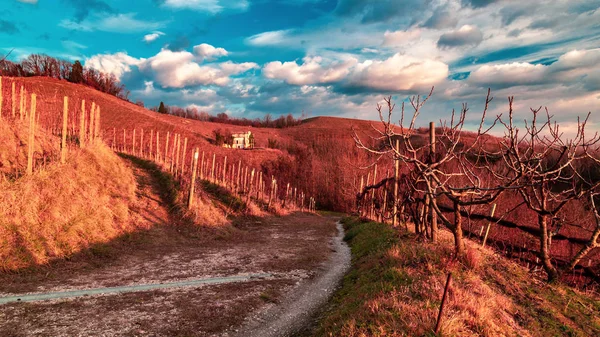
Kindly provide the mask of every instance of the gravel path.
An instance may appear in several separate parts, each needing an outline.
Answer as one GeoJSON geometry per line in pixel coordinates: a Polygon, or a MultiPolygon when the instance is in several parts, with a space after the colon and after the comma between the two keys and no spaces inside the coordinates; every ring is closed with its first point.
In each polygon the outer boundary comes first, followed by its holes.
{"type": "MultiPolygon", "coordinates": [[[[311,324],[311,319],[326,302],[330,298],[343,276],[350,267],[351,257],[350,249],[343,240],[344,234],[342,224],[337,222],[338,235],[333,239],[332,246],[333,254],[323,267],[323,272],[313,280],[306,281],[284,298],[280,304],[272,306],[264,311],[250,318],[239,331],[231,336],[240,337],[274,337],[293,336],[300,331],[305,331],[307,326],[311,324]]],[[[223,336],[230,336],[228,333],[223,336]]]]}

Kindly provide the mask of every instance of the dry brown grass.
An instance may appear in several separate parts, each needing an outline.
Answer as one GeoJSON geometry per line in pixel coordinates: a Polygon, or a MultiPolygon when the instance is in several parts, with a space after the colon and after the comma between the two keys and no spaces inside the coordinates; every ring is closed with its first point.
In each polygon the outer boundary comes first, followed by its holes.
{"type": "Polygon", "coordinates": [[[128,207],[131,201],[135,199],[136,182],[132,172],[123,162],[104,145],[100,144],[72,152],[65,165],[53,164],[31,176],[23,177],[11,182],[0,182],[0,262],[0,270],[14,270],[36,264],[43,264],[52,259],[68,256],[94,243],[105,242],[134,229],[135,225],[128,207]]]}
{"type": "Polygon", "coordinates": [[[348,228],[347,238],[353,249],[353,266],[334,302],[334,308],[325,316],[317,335],[322,336],[436,336],[433,332],[447,275],[451,272],[453,277],[440,330],[441,336],[555,336],[559,335],[582,336],[597,335],[600,331],[597,312],[600,308],[599,300],[558,284],[551,285],[538,281],[519,265],[474,242],[466,242],[467,254],[459,260],[454,258],[452,252],[453,238],[449,232],[441,232],[439,243],[418,242],[412,233],[394,231],[386,225],[374,223],[362,223],[353,219],[348,228]]]}
{"type": "MultiPolygon", "coordinates": [[[[23,173],[27,165],[27,145],[24,140],[28,139],[29,128],[28,123],[21,122],[17,120],[12,123],[0,122],[0,176],[5,175],[12,178],[23,173]]],[[[34,158],[37,163],[36,167],[43,163],[44,155],[49,162],[55,154],[59,151],[59,142],[57,138],[49,134],[41,128],[37,128],[34,146],[34,158]]]]}

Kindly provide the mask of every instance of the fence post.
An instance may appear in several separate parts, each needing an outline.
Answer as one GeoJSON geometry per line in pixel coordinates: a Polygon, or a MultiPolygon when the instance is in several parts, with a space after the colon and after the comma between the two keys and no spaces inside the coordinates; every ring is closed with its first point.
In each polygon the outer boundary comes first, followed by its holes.
{"type": "Polygon", "coordinates": [[[67,131],[68,121],[67,123],[68,115],[68,97],[64,95],[63,102],[63,123],[62,127],[61,144],[61,162],[63,165],[66,161],[66,150],[67,145],[66,144],[67,131]]]}
{"type": "Polygon", "coordinates": [[[192,172],[189,195],[188,204],[188,209],[192,209],[191,208],[193,204],[194,190],[195,185],[196,173],[198,162],[199,153],[197,147],[194,152],[194,156],[192,172]]]}
{"type": "MultiPolygon", "coordinates": [[[[371,215],[371,219],[374,219],[375,215],[375,188],[372,189],[371,208],[370,213],[371,215]]],[[[374,185],[378,182],[376,181],[377,173],[377,164],[375,164],[374,168],[373,181],[373,185],[374,185]]]]}
{"type": "Polygon", "coordinates": [[[90,113],[87,140],[89,143],[93,143],[94,137],[94,131],[95,115],[96,111],[95,106],[95,102],[92,102],[90,113]]]}
{"type": "Polygon", "coordinates": [[[213,157],[211,171],[211,182],[215,183],[215,177],[214,175],[216,155],[217,154],[213,153],[213,157]]]}
{"type": "MultiPolygon", "coordinates": [[[[394,161],[395,165],[394,180],[394,194],[393,198],[394,202],[393,211],[393,217],[392,224],[395,228],[398,224],[398,213],[397,215],[398,207],[398,201],[399,179],[399,158],[395,158],[394,161]]],[[[399,139],[396,139],[395,146],[396,152],[400,153],[399,152],[400,150],[399,143],[399,139]]]]}
{"type": "Polygon", "coordinates": [[[133,129],[132,146],[132,155],[135,156],[136,156],[136,129],[133,129]]]}
{"type": "Polygon", "coordinates": [[[79,136],[79,143],[81,149],[84,145],[85,141],[85,100],[81,100],[81,115],[80,119],[79,136]]]}
{"type": "MultiPolygon", "coordinates": [[[[430,198],[430,205],[429,205],[431,225],[431,240],[435,243],[437,240],[438,225],[437,222],[437,214],[433,206],[435,202],[433,194],[430,198]]],[[[429,134],[430,142],[430,162],[431,164],[435,163],[436,159],[436,138],[435,123],[430,121],[430,136],[429,134]]],[[[432,180],[432,188],[436,188],[436,182],[432,180]]]]}
{"type": "Polygon", "coordinates": [[[205,154],[203,150],[202,155],[200,170],[200,176],[201,180],[204,180],[204,164],[205,154]]]}
{"type": "Polygon", "coordinates": [[[143,139],[144,133],[143,127],[140,132],[140,158],[144,158],[144,143],[143,139]]]}
{"type": "Polygon", "coordinates": [[[149,151],[148,156],[152,161],[153,156],[152,152],[153,146],[154,135],[154,131],[155,130],[151,129],[150,134],[149,151]]]}
{"type": "Polygon", "coordinates": [[[19,115],[20,121],[23,121],[24,113],[23,114],[24,103],[23,103],[25,98],[24,95],[24,89],[23,85],[21,85],[20,94],[20,100],[19,115]]]}
{"type": "Polygon", "coordinates": [[[447,294],[451,280],[452,273],[449,273],[447,279],[446,285],[445,286],[440,308],[437,319],[435,328],[434,330],[436,334],[439,332],[440,325],[441,321],[441,319],[445,305],[447,294]]]}
{"type": "Polygon", "coordinates": [[[159,147],[160,142],[159,141],[158,130],[156,130],[156,160],[155,160],[157,164],[160,163],[160,145],[159,147]]]}
{"type": "Polygon", "coordinates": [[[227,156],[224,157],[223,170],[223,175],[222,177],[223,181],[223,185],[226,186],[227,186],[226,180],[226,176],[227,160],[227,156]]]}
{"type": "MultiPolygon", "coordinates": [[[[485,234],[482,244],[482,247],[485,247],[489,232],[491,225],[491,220],[488,224],[485,234]]],[[[490,217],[493,217],[495,212],[496,206],[496,204],[493,204],[492,209],[490,215],[490,217]]]]}
{"type": "Polygon", "coordinates": [[[170,135],[170,133],[168,130],[166,137],[165,146],[164,157],[163,162],[165,166],[167,165],[168,151],[168,147],[170,135]]]}
{"type": "Polygon", "coordinates": [[[15,87],[15,83],[13,79],[12,86],[12,101],[11,99],[12,107],[12,117],[14,118],[16,114],[16,98],[15,87]]]}
{"type": "Polygon", "coordinates": [[[100,105],[96,105],[96,109],[94,127],[94,140],[95,142],[99,139],[100,135],[100,116],[101,112],[100,109],[100,105]]]}
{"type": "Polygon", "coordinates": [[[31,94],[31,109],[29,127],[28,157],[27,168],[27,174],[30,175],[33,173],[33,154],[34,150],[35,132],[35,124],[36,102],[36,94],[31,94]]]}

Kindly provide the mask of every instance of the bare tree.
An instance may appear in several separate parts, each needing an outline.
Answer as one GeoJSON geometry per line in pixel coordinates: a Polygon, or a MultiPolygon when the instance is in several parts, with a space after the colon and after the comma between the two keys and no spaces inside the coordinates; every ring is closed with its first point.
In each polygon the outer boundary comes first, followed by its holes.
{"type": "Polygon", "coordinates": [[[597,186],[578,184],[579,177],[577,163],[588,157],[588,149],[599,141],[597,135],[586,139],[585,128],[589,115],[582,121],[578,118],[577,133],[571,138],[566,140],[555,120],[545,108],[545,117],[540,121],[540,112],[542,108],[530,109],[532,114],[531,120],[525,120],[524,131],[521,135],[513,120],[513,97],[510,96],[508,120],[499,119],[506,131],[501,145],[503,152],[502,158],[505,167],[519,177],[518,192],[527,207],[537,214],[539,231],[539,256],[550,281],[555,280],[558,276],[557,268],[552,264],[551,249],[552,236],[557,235],[563,223],[558,213],[572,200],[580,199],[597,186]]]}

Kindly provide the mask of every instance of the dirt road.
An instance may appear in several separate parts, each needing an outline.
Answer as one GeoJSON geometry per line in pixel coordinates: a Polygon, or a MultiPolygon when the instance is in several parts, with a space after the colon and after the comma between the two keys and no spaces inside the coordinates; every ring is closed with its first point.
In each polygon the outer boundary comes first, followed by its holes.
{"type": "Polygon", "coordinates": [[[186,286],[122,293],[114,293],[22,303],[11,303],[0,305],[0,336],[134,336],[214,336],[231,334],[252,316],[280,302],[286,295],[322,274],[333,251],[332,241],[338,233],[336,219],[299,213],[283,217],[255,218],[235,221],[233,226],[215,229],[182,227],[170,223],[169,214],[159,199],[152,176],[139,170],[139,209],[135,210],[148,222],[148,228],[103,245],[97,245],[68,260],[59,261],[47,266],[12,274],[0,274],[0,296],[29,293],[76,291],[95,288],[132,286],[215,278],[241,277],[253,274],[268,274],[268,277],[216,284],[199,283],[186,286]]]}

